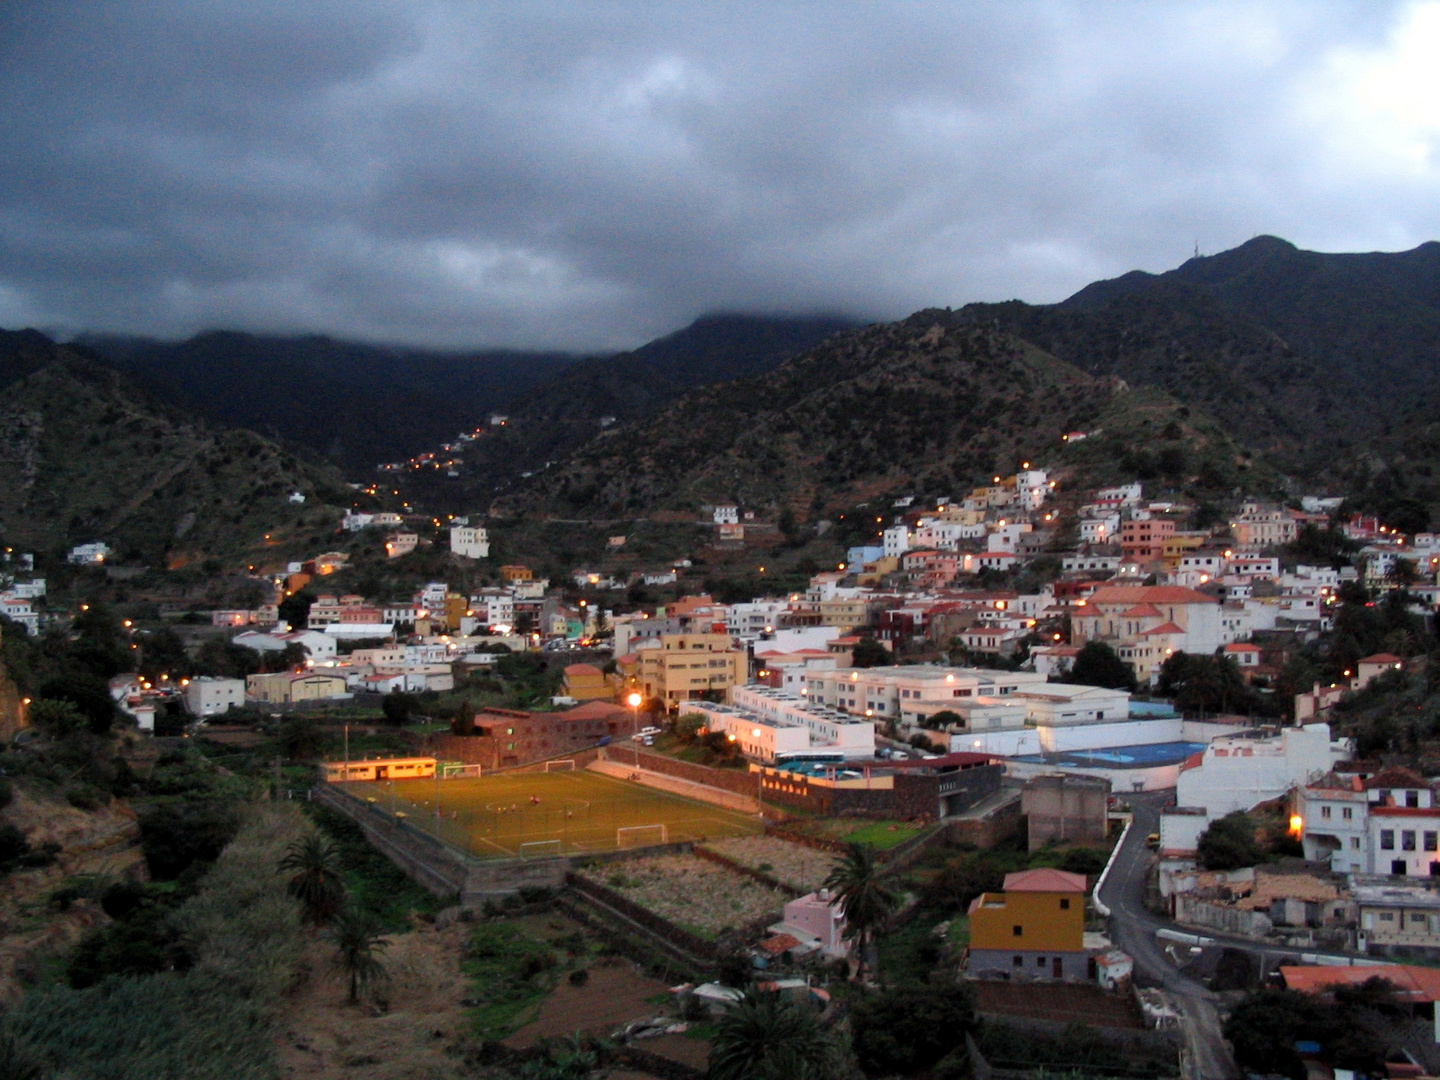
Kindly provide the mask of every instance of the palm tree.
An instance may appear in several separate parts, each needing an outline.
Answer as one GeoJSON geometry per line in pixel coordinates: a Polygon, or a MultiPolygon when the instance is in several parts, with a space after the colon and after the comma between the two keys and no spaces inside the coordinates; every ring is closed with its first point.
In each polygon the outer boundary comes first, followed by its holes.
{"type": "Polygon", "coordinates": [[[783,998],[778,993],[747,991],[718,1021],[709,1054],[708,1080],[812,1080],[823,1075],[830,1052],[830,1045],[813,1012],[783,998]]]}
{"type": "Polygon", "coordinates": [[[338,916],[328,936],[337,949],[331,963],[349,979],[349,1004],[358,1003],[360,990],[386,978],[384,966],[376,954],[388,948],[389,942],[380,936],[379,926],[366,915],[347,911],[338,916]]]}
{"type": "Polygon", "coordinates": [[[845,937],[856,942],[858,956],[857,979],[864,971],[866,951],[874,935],[888,920],[900,903],[900,897],[881,881],[873,848],[859,843],[849,843],[840,863],[836,865],[824,882],[823,887],[833,892],[846,922],[845,937]]]}
{"type": "Polygon", "coordinates": [[[278,865],[279,871],[292,873],[286,891],[301,903],[303,920],[319,928],[337,916],[344,905],[345,887],[340,871],[338,851],[330,841],[311,831],[291,843],[278,865]]]}

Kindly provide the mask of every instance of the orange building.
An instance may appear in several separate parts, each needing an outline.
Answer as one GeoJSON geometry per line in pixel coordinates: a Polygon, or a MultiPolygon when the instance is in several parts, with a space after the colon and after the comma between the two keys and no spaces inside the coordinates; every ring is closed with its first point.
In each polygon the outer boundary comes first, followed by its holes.
{"type": "Polygon", "coordinates": [[[599,668],[593,665],[581,663],[569,665],[565,669],[561,693],[579,702],[610,699],[614,697],[614,687],[599,668]]]}
{"type": "Polygon", "coordinates": [[[1167,541],[1174,537],[1177,524],[1172,519],[1152,518],[1141,520],[1128,520],[1123,522],[1121,528],[1121,548],[1125,555],[1144,560],[1161,559],[1167,541]]]}
{"type": "Polygon", "coordinates": [[[975,898],[969,909],[970,931],[969,972],[974,975],[984,971],[1002,971],[1031,978],[1086,979],[1090,976],[1083,942],[1086,876],[1048,868],[1007,874],[1002,893],[987,893],[975,898]]]}

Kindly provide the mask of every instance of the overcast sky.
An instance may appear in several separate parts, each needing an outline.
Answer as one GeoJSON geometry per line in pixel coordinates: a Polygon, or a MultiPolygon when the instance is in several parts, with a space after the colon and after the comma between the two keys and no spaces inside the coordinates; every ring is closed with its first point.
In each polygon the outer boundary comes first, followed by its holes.
{"type": "Polygon", "coordinates": [[[1092,280],[1139,268],[1158,271],[1269,232],[1316,250],[1399,250],[1440,236],[1440,5],[1379,3],[801,4],[335,2],[7,3],[0,18],[0,326],[181,336],[212,326],[445,346],[630,347],[712,310],[835,311],[882,318],[977,300],[1057,301],[1092,280]]]}

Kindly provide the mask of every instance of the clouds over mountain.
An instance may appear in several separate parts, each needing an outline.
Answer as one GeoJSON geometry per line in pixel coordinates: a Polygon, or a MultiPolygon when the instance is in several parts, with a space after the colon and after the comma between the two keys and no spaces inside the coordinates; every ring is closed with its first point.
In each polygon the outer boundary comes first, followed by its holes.
{"type": "Polygon", "coordinates": [[[442,346],[629,347],[711,309],[838,310],[875,318],[978,299],[1056,300],[1096,277],[1173,265],[1197,242],[1211,252],[1267,231],[1313,248],[1401,248],[1440,234],[1435,188],[1440,89],[1427,61],[1440,43],[1440,8],[1393,5],[906,5],[902,6],[374,4],[8,5],[0,15],[0,132],[8,164],[0,173],[0,323],[177,335],[216,325],[264,331],[308,331],[442,346]]]}

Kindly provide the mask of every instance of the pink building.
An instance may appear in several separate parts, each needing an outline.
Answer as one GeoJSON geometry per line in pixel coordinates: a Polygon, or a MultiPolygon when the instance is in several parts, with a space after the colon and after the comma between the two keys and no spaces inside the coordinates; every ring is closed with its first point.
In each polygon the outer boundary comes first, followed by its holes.
{"type": "Polygon", "coordinates": [[[828,890],[822,890],[791,901],[785,905],[783,922],[785,927],[798,937],[817,940],[822,951],[833,956],[846,956],[850,949],[850,943],[844,937],[846,923],[837,901],[831,898],[828,890]]]}

